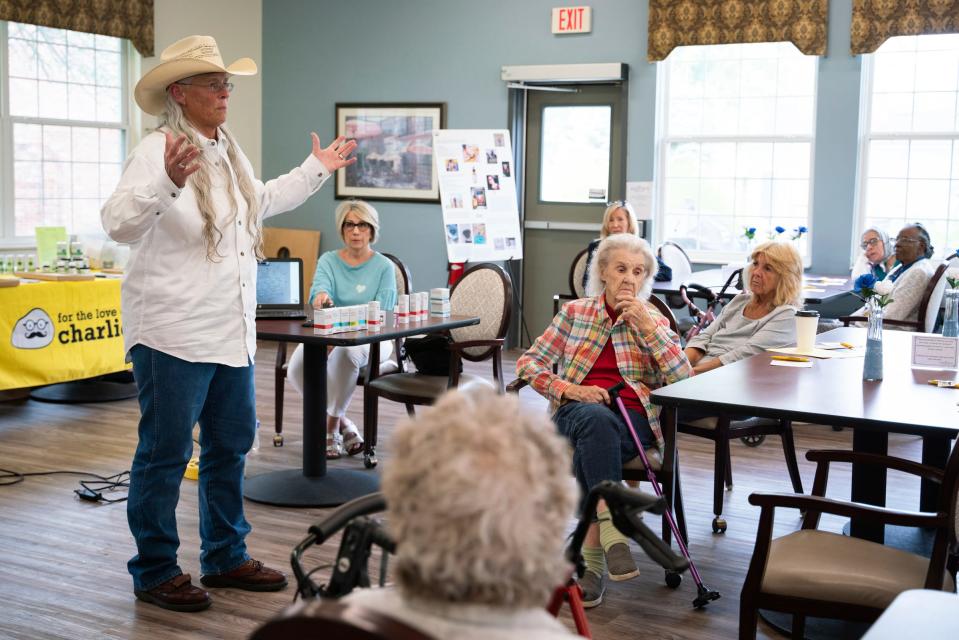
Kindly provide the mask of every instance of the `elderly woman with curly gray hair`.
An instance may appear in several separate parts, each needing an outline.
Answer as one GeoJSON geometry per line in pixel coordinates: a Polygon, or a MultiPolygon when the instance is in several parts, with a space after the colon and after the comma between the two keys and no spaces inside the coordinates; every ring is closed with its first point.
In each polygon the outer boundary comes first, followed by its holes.
{"type": "Polygon", "coordinates": [[[576,489],[568,473],[570,458],[565,442],[557,436],[547,415],[523,410],[516,396],[504,397],[485,389],[449,392],[432,407],[401,423],[394,434],[391,464],[384,470],[382,488],[389,508],[387,525],[397,544],[395,572],[398,589],[371,589],[354,591],[345,601],[388,615],[436,638],[456,638],[460,640],[561,640],[574,635],[544,609],[554,589],[563,584],[571,569],[563,557],[564,531],[573,513],[576,489]]]}
{"type": "MultiPolygon", "coordinates": [[[[625,382],[621,396],[644,447],[654,449],[657,454],[664,444],[659,425],[659,409],[649,401],[651,390],[690,376],[692,368],[668,322],[648,300],[657,263],[646,241],[634,235],[622,233],[609,236],[599,244],[589,275],[587,297],[567,303],[544,332],[517,362],[517,375],[549,400],[555,424],[574,447],[573,469],[584,495],[601,480],[622,481],[622,464],[640,455],[620,414],[610,407],[608,388],[625,382]],[[559,373],[553,374],[553,364],[557,364],[559,373]]],[[[587,569],[580,582],[584,595],[584,606],[591,607],[601,604],[608,578],[619,582],[639,575],[625,536],[613,527],[607,508],[598,506],[598,525],[591,528],[582,550],[587,569]]]]}

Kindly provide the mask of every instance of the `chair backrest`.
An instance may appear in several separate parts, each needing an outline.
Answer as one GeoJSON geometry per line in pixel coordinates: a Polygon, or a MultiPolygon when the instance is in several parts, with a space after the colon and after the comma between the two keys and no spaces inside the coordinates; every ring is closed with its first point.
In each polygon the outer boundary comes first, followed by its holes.
{"type": "MultiPolygon", "coordinates": [[[[453,287],[450,293],[450,306],[453,315],[478,316],[481,320],[479,324],[450,330],[453,340],[457,342],[498,339],[504,338],[508,329],[512,303],[512,285],[510,277],[501,267],[491,263],[481,263],[469,268],[453,287]]],[[[494,347],[484,347],[467,348],[463,353],[464,358],[473,361],[480,361],[492,355],[494,347]]]]}
{"type": "Polygon", "coordinates": [[[669,322],[670,329],[678,335],[680,335],[679,327],[674,314],[666,303],[655,295],[650,295],[649,302],[663,315],[664,315],[669,322]]]}
{"type": "Polygon", "coordinates": [[[410,294],[412,291],[412,280],[410,272],[406,266],[400,259],[393,255],[388,253],[382,254],[393,263],[395,272],[397,292],[398,295],[410,294]]]}
{"type": "Polygon", "coordinates": [[[583,285],[585,270],[586,272],[588,253],[588,248],[577,253],[570,267],[569,280],[570,291],[575,297],[580,298],[585,297],[585,289],[583,285]]]}
{"type": "Polygon", "coordinates": [[[430,636],[396,619],[372,610],[341,601],[313,600],[295,605],[275,619],[269,621],[255,631],[249,640],[286,640],[290,638],[335,638],[339,640],[434,640],[430,636]]]}
{"type": "Polygon", "coordinates": [[[657,254],[664,263],[672,269],[672,281],[681,281],[687,279],[692,273],[692,264],[690,259],[684,249],[678,244],[671,241],[664,241],[657,250],[657,254]]]}
{"type": "Polygon", "coordinates": [[[939,265],[928,283],[919,307],[918,320],[919,330],[931,334],[935,326],[947,283],[945,273],[949,266],[948,262],[944,262],[939,265]]]}

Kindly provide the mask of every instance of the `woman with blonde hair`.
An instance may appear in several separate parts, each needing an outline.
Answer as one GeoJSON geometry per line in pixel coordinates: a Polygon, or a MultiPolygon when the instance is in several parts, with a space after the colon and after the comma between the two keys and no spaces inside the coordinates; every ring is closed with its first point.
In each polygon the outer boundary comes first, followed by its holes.
{"type": "Polygon", "coordinates": [[[803,265],[799,253],[792,244],[780,242],[768,242],[758,246],[752,251],[750,264],[744,270],[743,278],[747,291],[734,298],[726,305],[716,320],[687,343],[685,353],[695,373],[702,373],[759,353],[768,348],[795,343],[795,311],[802,307],[801,294],[803,265]]]}
{"type": "MultiPolygon", "coordinates": [[[[324,253],[318,260],[309,300],[315,309],[332,306],[349,306],[378,301],[383,309],[392,310],[397,300],[397,290],[393,262],[370,247],[379,237],[379,218],[376,209],[368,203],[360,200],[348,200],[337,206],[334,219],[345,247],[324,253]]],[[[328,459],[338,459],[345,453],[352,456],[363,450],[363,440],[356,425],[345,414],[355,390],[360,369],[368,363],[369,344],[347,347],[336,347],[329,353],[327,383],[327,442],[326,455],[328,459]]],[[[288,366],[288,376],[293,387],[302,394],[310,391],[304,388],[303,347],[301,343],[292,354],[288,366]]],[[[380,362],[386,361],[392,353],[392,342],[384,341],[380,349],[380,362]]]]}
{"type": "Polygon", "coordinates": [[[464,640],[562,640],[574,635],[544,609],[554,589],[564,583],[571,569],[563,556],[565,530],[573,513],[576,489],[568,474],[570,455],[564,440],[556,435],[549,418],[541,412],[524,410],[515,396],[500,396],[488,389],[448,392],[435,405],[402,422],[393,435],[391,464],[384,470],[382,488],[388,506],[387,525],[398,546],[394,569],[398,589],[367,589],[351,592],[346,602],[389,615],[434,637],[464,640]]]}

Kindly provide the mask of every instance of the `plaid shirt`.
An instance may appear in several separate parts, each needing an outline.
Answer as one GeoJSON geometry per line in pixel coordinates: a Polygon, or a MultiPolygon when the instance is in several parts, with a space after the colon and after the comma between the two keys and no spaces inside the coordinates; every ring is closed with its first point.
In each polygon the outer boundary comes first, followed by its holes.
{"type": "Polygon", "coordinates": [[[551,414],[563,403],[562,395],[570,386],[580,384],[592,368],[608,340],[612,337],[618,368],[625,382],[635,391],[646,411],[652,430],[661,448],[663,443],[659,420],[659,407],[650,403],[650,390],[691,376],[692,368],[680,345],[679,337],[669,328],[668,320],[647,302],[647,308],[658,325],[649,335],[640,335],[621,319],[613,323],[606,311],[605,295],[600,296],[575,300],[565,305],[546,330],[517,362],[517,376],[525,380],[538,392],[549,399],[551,414]],[[559,363],[560,376],[552,373],[553,363],[559,363]]]}

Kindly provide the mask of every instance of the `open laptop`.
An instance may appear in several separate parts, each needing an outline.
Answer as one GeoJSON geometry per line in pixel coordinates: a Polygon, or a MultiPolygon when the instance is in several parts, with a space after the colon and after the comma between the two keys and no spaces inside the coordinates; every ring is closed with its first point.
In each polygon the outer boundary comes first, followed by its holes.
{"type": "Polygon", "coordinates": [[[307,317],[302,301],[303,277],[302,261],[298,258],[272,258],[257,264],[257,300],[256,319],[303,319],[307,317]]]}

